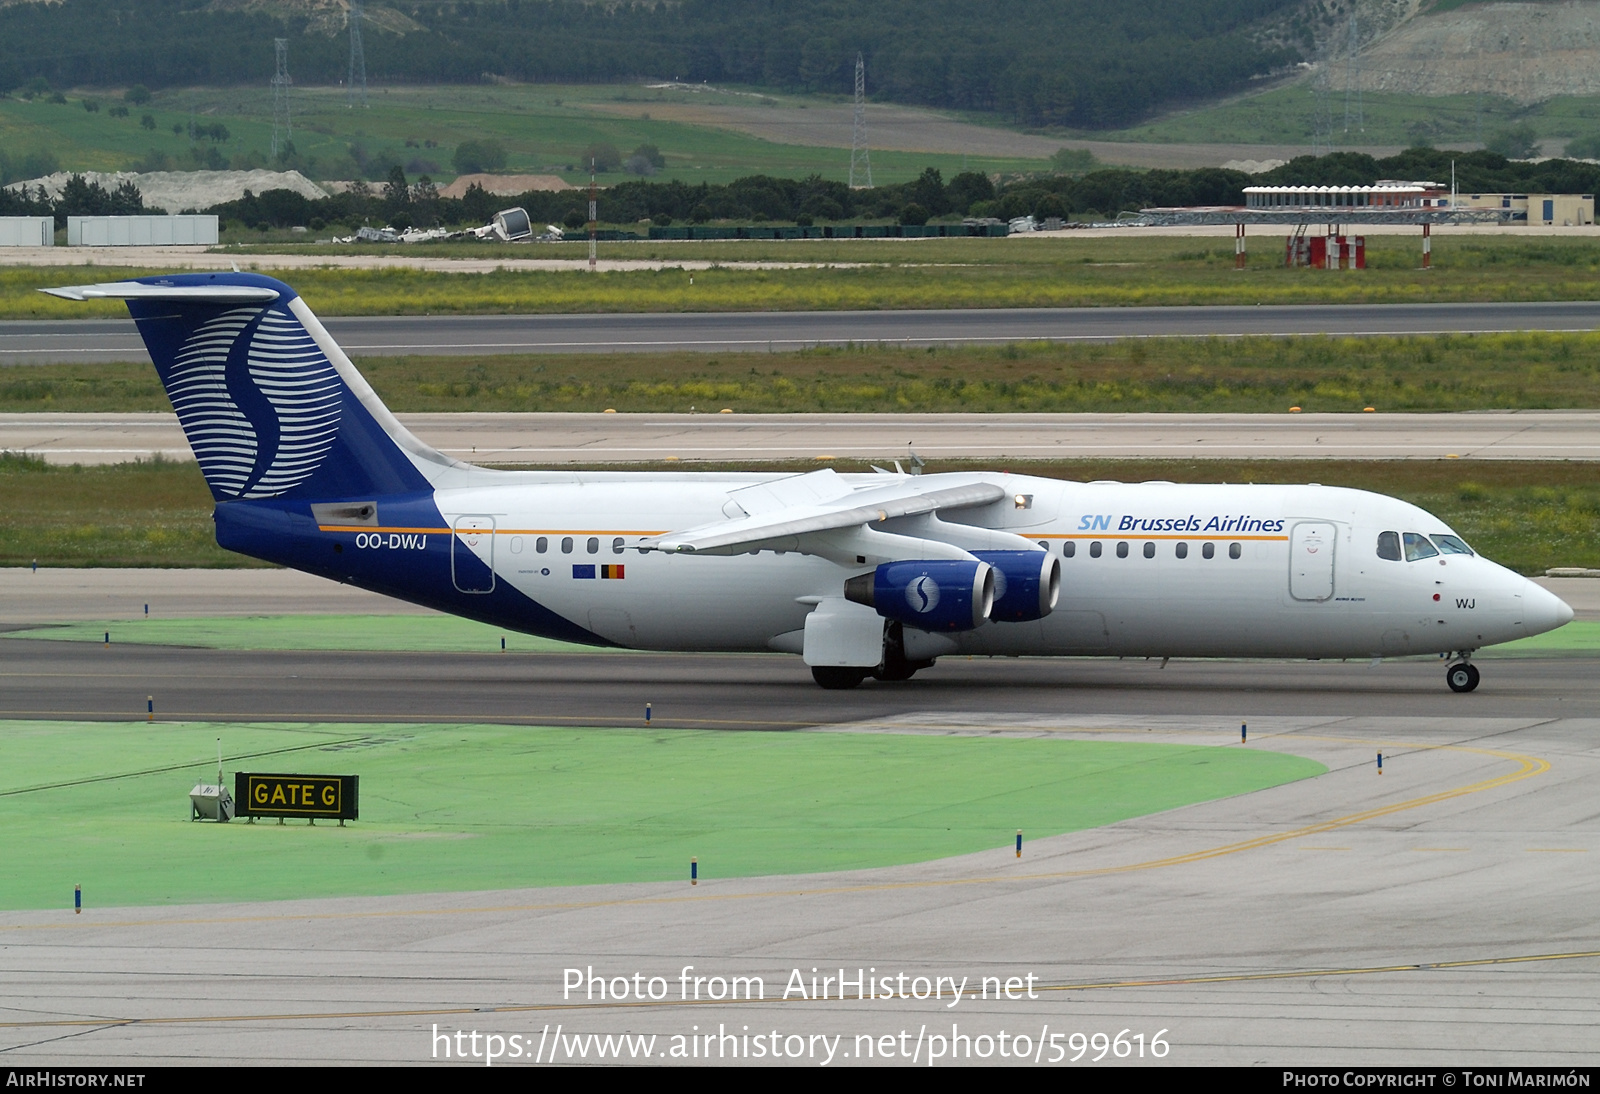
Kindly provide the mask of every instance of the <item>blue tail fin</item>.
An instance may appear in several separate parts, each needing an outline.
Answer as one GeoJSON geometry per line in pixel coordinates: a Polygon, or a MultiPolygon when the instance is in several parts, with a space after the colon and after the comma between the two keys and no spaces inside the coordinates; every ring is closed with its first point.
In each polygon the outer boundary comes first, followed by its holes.
{"type": "Polygon", "coordinates": [[[464,465],[424,445],[398,423],[303,301],[284,283],[255,273],[180,274],[126,282],[45,290],[71,299],[124,298],[216,500],[368,496],[428,490],[434,472],[464,465]]]}

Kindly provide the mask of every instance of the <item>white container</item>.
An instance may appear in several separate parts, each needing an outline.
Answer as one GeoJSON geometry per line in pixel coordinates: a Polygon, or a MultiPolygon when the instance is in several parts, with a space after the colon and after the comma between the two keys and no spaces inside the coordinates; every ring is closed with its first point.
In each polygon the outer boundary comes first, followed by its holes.
{"type": "Polygon", "coordinates": [[[0,217],[0,246],[14,246],[33,247],[54,245],[54,218],[50,216],[30,217],[0,217]]]}
{"type": "Polygon", "coordinates": [[[216,215],[160,215],[68,217],[67,240],[69,246],[204,245],[215,245],[218,241],[218,219],[216,215]]]}

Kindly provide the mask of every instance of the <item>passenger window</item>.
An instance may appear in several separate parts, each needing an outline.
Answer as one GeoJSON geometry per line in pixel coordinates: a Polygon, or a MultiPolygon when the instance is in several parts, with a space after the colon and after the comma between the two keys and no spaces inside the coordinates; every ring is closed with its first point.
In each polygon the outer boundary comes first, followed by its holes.
{"type": "Polygon", "coordinates": [[[512,536],[509,545],[512,553],[521,553],[523,546],[522,536],[512,536]]]}
{"type": "Polygon", "coordinates": [[[591,554],[599,553],[599,541],[598,537],[589,537],[587,541],[587,552],[591,554]]]}
{"type": "Polygon", "coordinates": [[[1432,541],[1442,554],[1456,554],[1472,556],[1474,552],[1457,536],[1436,534],[1431,537],[1432,541]]]}
{"type": "Polygon", "coordinates": [[[1435,556],[1440,554],[1427,537],[1419,533],[1411,532],[1406,532],[1403,537],[1405,557],[1407,561],[1415,561],[1435,556]]]}
{"type": "Polygon", "coordinates": [[[1394,561],[1398,561],[1402,559],[1399,533],[1392,531],[1384,531],[1379,534],[1377,542],[1377,554],[1380,559],[1394,561]]]}
{"type": "Polygon", "coordinates": [[[1125,541],[1120,541],[1117,545],[1116,553],[1118,558],[1127,558],[1129,553],[1129,544],[1125,541]]]}
{"type": "Polygon", "coordinates": [[[542,554],[547,552],[548,548],[548,538],[544,536],[536,538],[535,547],[536,552],[542,554]]]}
{"type": "Polygon", "coordinates": [[[1215,553],[1215,542],[1207,542],[1203,545],[1202,554],[1205,559],[1210,559],[1214,557],[1215,553]]]}
{"type": "Polygon", "coordinates": [[[1185,559],[1188,554],[1188,544],[1185,542],[1178,542],[1175,547],[1175,556],[1179,559],[1185,559]]]}
{"type": "Polygon", "coordinates": [[[624,551],[624,537],[615,537],[612,543],[612,552],[615,554],[622,554],[624,551]]]}
{"type": "Polygon", "coordinates": [[[1145,542],[1143,549],[1143,554],[1145,558],[1150,559],[1154,558],[1156,553],[1156,546],[1154,542],[1145,542]]]}
{"type": "Polygon", "coordinates": [[[561,545],[561,553],[568,554],[572,553],[574,545],[574,539],[571,536],[562,538],[561,545]]]}
{"type": "Polygon", "coordinates": [[[1102,550],[1102,545],[1100,541],[1093,541],[1090,545],[1090,556],[1094,558],[1101,558],[1102,550]]]}
{"type": "Polygon", "coordinates": [[[1229,558],[1236,560],[1242,558],[1242,544],[1236,542],[1229,545],[1229,558]]]}
{"type": "Polygon", "coordinates": [[[1073,558],[1075,555],[1076,542],[1071,540],[1063,542],[1063,555],[1067,558],[1073,558]]]}

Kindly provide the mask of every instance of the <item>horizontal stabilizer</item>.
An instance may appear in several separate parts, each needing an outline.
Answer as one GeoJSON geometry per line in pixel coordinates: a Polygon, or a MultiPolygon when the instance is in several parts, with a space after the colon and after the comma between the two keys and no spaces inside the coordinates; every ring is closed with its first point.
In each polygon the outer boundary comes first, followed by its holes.
{"type": "Polygon", "coordinates": [[[201,285],[165,285],[126,281],[40,289],[45,293],[70,300],[79,301],[104,299],[141,300],[170,300],[194,303],[269,303],[278,300],[281,293],[268,287],[231,284],[201,285]]]}

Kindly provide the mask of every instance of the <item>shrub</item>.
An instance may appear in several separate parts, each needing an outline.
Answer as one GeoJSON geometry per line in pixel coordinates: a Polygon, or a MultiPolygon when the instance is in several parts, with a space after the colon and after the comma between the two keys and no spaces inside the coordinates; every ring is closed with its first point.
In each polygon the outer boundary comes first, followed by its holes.
{"type": "Polygon", "coordinates": [[[616,147],[608,142],[594,142],[584,149],[580,158],[580,169],[593,165],[593,169],[600,174],[616,170],[622,165],[622,157],[616,147]]]}
{"type": "Polygon", "coordinates": [[[496,140],[466,140],[458,145],[452,158],[452,162],[458,172],[464,174],[499,171],[505,169],[507,162],[507,155],[503,146],[496,140]]]}
{"type": "Polygon", "coordinates": [[[1502,129],[1495,133],[1487,143],[1487,150],[1504,156],[1508,159],[1526,159],[1537,155],[1539,150],[1537,134],[1532,125],[1522,124],[1502,129]]]}

